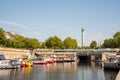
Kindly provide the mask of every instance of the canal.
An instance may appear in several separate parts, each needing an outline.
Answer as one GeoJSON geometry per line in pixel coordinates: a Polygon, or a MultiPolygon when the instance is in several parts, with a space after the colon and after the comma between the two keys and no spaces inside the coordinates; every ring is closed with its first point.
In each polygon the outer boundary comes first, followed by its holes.
{"type": "Polygon", "coordinates": [[[87,63],[80,63],[78,64],[74,62],[70,63],[58,63],[43,65],[35,65],[32,67],[23,68],[17,69],[0,69],[0,80],[115,80],[116,74],[117,76],[118,71],[103,70],[100,63],[93,63],[95,62],[87,63]]]}

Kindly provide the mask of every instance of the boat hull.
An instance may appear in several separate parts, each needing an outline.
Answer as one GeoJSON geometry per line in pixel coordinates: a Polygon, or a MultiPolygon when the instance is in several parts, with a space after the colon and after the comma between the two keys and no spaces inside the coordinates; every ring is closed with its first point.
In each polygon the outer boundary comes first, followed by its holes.
{"type": "Polygon", "coordinates": [[[120,65],[118,63],[110,62],[104,62],[104,69],[116,69],[114,70],[120,69],[120,65]]]}
{"type": "Polygon", "coordinates": [[[45,61],[33,61],[33,64],[36,65],[40,65],[47,64],[47,62],[45,61]]]}
{"type": "Polygon", "coordinates": [[[0,60],[0,69],[13,69],[21,67],[19,66],[21,65],[18,65],[16,61],[12,60],[0,60]]]}

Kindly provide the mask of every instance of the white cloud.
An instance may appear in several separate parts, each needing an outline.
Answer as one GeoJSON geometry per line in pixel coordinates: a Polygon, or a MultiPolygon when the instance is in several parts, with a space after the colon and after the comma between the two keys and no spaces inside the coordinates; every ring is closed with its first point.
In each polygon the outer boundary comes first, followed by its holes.
{"type": "Polygon", "coordinates": [[[0,23],[3,24],[12,26],[22,28],[28,28],[28,26],[21,24],[13,22],[8,21],[4,21],[0,20],[0,23]]]}

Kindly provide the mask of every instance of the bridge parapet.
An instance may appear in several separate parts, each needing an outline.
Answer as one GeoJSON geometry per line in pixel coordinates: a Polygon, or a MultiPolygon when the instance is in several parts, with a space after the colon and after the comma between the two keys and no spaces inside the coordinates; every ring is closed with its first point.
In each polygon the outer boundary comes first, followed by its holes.
{"type": "Polygon", "coordinates": [[[114,53],[118,51],[119,50],[113,49],[93,49],[87,50],[83,49],[85,50],[79,50],[75,53],[79,56],[82,55],[80,56],[85,55],[100,55],[105,52],[110,53],[114,53]]]}

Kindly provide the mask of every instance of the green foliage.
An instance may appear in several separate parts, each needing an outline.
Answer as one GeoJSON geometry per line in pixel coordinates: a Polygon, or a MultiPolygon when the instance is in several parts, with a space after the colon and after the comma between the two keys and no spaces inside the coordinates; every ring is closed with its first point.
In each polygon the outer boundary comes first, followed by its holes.
{"type": "Polygon", "coordinates": [[[61,39],[59,37],[55,36],[54,37],[50,37],[46,40],[45,44],[46,43],[47,48],[54,49],[59,49],[63,48],[63,43],[61,39]]]}
{"type": "Polygon", "coordinates": [[[16,46],[18,48],[24,48],[25,47],[24,40],[25,38],[23,36],[19,35],[15,35],[14,38],[14,40],[19,46],[20,47],[16,46]]]}
{"type": "Polygon", "coordinates": [[[77,40],[75,39],[70,38],[72,37],[67,37],[64,41],[64,42],[58,37],[57,36],[49,37],[46,41],[41,44],[37,39],[33,38],[26,38],[20,35],[14,35],[14,38],[12,39],[6,39],[5,35],[4,34],[5,31],[1,28],[0,29],[0,45],[13,48],[24,48],[28,49],[43,48],[58,49],[65,49],[63,48],[70,49],[74,49],[78,48],[77,40]]]}
{"type": "Polygon", "coordinates": [[[104,40],[103,47],[106,48],[120,48],[120,32],[116,32],[113,36],[113,38],[107,39],[104,40]]]}
{"type": "MultiPolygon", "coordinates": [[[[34,38],[26,38],[20,35],[14,35],[14,38],[10,39],[6,39],[5,34],[4,35],[5,31],[1,28],[0,29],[0,46],[2,46],[14,48],[22,48],[31,49],[42,48],[47,49],[45,48],[56,49],[65,49],[63,48],[68,49],[75,49],[79,48],[80,50],[80,47],[78,47],[78,44],[76,39],[72,39],[71,37],[64,38],[66,39],[63,41],[58,37],[57,36],[49,37],[45,42],[41,43],[36,39],[34,38]]],[[[105,39],[103,44],[102,45],[103,48],[120,48],[120,32],[116,32],[113,36],[113,38],[107,39],[105,39]]],[[[86,49],[97,48],[97,43],[96,41],[92,41],[90,45],[90,47],[88,46],[84,48],[86,49]]]]}
{"type": "Polygon", "coordinates": [[[76,39],[72,39],[71,37],[67,37],[63,42],[66,49],[74,49],[78,48],[78,44],[76,39]]]}
{"type": "Polygon", "coordinates": [[[5,42],[4,46],[5,45],[7,47],[12,47],[12,45],[13,41],[10,39],[6,39],[5,42]]]}
{"type": "Polygon", "coordinates": [[[37,39],[31,38],[26,38],[23,40],[24,46],[25,44],[24,48],[31,49],[40,48],[40,43],[37,39]]]}
{"type": "Polygon", "coordinates": [[[64,42],[58,37],[57,36],[49,37],[46,41],[41,44],[37,39],[33,38],[26,38],[20,35],[14,35],[14,38],[10,39],[6,39],[5,34],[4,35],[5,31],[1,28],[0,29],[0,45],[13,48],[24,48],[28,49],[43,48],[58,49],[64,49],[65,48],[70,49],[74,49],[78,48],[77,40],[75,39],[70,38],[72,37],[67,37],[64,41],[64,42]]]}
{"type": "Polygon", "coordinates": [[[91,49],[91,47],[89,46],[84,46],[83,49],[91,49]]]}
{"type": "Polygon", "coordinates": [[[5,34],[4,35],[5,31],[1,28],[0,29],[0,45],[13,48],[22,48],[31,49],[40,48],[40,43],[37,39],[33,38],[24,38],[23,36],[19,35],[14,35],[14,38],[12,39],[6,39],[5,34]]]}
{"type": "Polygon", "coordinates": [[[46,49],[47,49],[46,43],[44,41],[41,45],[41,48],[46,49]]]}
{"type": "Polygon", "coordinates": [[[110,48],[115,48],[115,44],[113,43],[115,43],[114,39],[110,38],[112,39],[107,39],[105,40],[103,45],[105,46],[103,47],[110,48]]]}
{"type": "Polygon", "coordinates": [[[96,41],[92,41],[90,45],[91,48],[96,48],[97,46],[97,42],[96,41]]]}
{"type": "Polygon", "coordinates": [[[116,32],[113,36],[113,38],[120,38],[120,32],[116,32]]]}
{"type": "Polygon", "coordinates": [[[21,42],[23,42],[23,41],[25,38],[23,36],[19,35],[15,35],[14,38],[14,40],[21,42]]]}
{"type": "Polygon", "coordinates": [[[0,29],[0,45],[3,45],[6,39],[6,38],[4,34],[5,31],[1,28],[0,29]]]}
{"type": "Polygon", "coordinates": [[[32,37],[31,41],[33,48],[40,48],[40,43],[37,39],[33,38],[32,37]]]}

